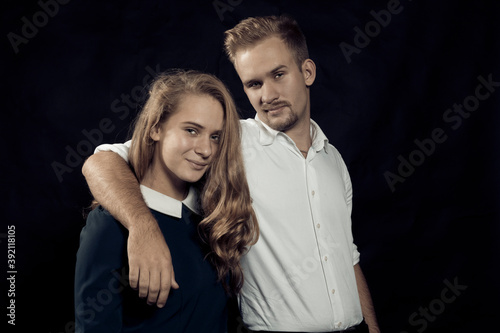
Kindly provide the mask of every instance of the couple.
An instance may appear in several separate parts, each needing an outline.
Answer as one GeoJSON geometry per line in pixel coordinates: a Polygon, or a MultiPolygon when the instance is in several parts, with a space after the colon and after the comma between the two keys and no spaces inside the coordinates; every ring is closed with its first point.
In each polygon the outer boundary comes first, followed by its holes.
{"type": "MultiPolygon", "coordinates": [[[[348,171],[338,151],[331,145],[317,124],[311,120],[309,88],[315,80],[316,68],[308,53],[305,38],[294,20],[285,16],[247,18],[225,34],[225,49],[242,82],[244,90],[257,113],[255,119],[242,120],[240,135],[233,103],[225,87],[209,91],[192,90],[182,86],[185,93],[173,97],[168,94],[169,84],[161,77],[156,80],[147,103],[140,115],[131,141],[124,145],[102,146],[99,150],[111,150],[129,160],[135,175],[121,157],[111,152],[98,152],[84,164],[84,173],[94,195],[108,210],[97,208],[88,216],[97,215],[93,233],[83,229],[78,257],[75,293],[77,306],[107,286],[111,270],[118,270],[128,262],[130,283],[153,307],[144,306],[129,288],[113,298],[89,321],[77,314],[77,333],[90,325],[99,328],[98,318],[113,321],[112,328],[125,331],[224,332],[226,316],[226,294],[236,294],[244,323],[253,331],[286,332],[379,331],[368,288],[359,264],[359,253],[353,241],[351,227],[352,190],[348,171]],[[150,121],[149,112],[170,109],[165,115],[150,121]],[[155,97],[156,86],[162,86],[166,90],[155,97]],[[201,205],[195,198],[199,191],[201,205]]],[[[206,74],[182,72],[174,75],[200,77],[206,74]]]]}

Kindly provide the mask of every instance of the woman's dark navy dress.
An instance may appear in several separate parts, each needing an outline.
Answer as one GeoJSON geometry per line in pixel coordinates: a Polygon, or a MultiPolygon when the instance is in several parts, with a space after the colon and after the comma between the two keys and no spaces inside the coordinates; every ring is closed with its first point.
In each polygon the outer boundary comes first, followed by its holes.
{"type": "MultiPolygon", "coordinates": [[[[201,217],[186,206],[186,200],[182,203],[159,193],[141,186],[145,199],[161,229],[171,252],[175,276],[180,288],[176,290],[171,289],[166,304],[163,308],[147,305],[146,300],[138,297],[138,291],[131,289],[128,283],[127,230],[102,207],[95,208],[88,216],[86,225],[81,232],[75,275],[75,302],[76,332],[163,332],[176,332],[196,333],[205,332],[224,333],[227,329],[227,297],[221,283],[217,282],[216,270],[205,258],[207,252],[198,235],[197,226],[201,217]],[[172,207],[178,217],[166,214],[172,207]]],[[[193,191],[190,191],[191,204],[193,201],[193,191]]]]}

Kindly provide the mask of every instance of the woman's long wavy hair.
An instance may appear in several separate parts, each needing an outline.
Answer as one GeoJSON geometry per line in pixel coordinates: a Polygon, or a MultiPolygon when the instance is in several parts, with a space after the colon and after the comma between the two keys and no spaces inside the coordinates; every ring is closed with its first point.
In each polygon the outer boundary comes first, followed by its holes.
{"type": "Polygon", "coordinates": [[[174,70],[159,75],[152,84],[147,101],[135,121],[129,156],[130,163],[139,181],[143,179],[147,169],[151,166],[156,145],[150,134],[152,129],[163,124],[176,110],[181,99],[191,94],[211,96],[221,103],[224,113],[224,121],[217,152],[203,178],[195,184],[200,193],[200,206],[203,218],[198,227],[201,238],[211,248],[208,257],[216,268],[219,279],[228,293],[237,294],[241,289],[244,279],[240,261],[241,256],[258,240],[259,228],[252,206],[250,194],[245,174],[241,149],[241,131],[238,114],[232,97],[225,85],[213,75],[191,70],[174,70]],[[225,281],[229,275],[229,284],[225,281]]]}

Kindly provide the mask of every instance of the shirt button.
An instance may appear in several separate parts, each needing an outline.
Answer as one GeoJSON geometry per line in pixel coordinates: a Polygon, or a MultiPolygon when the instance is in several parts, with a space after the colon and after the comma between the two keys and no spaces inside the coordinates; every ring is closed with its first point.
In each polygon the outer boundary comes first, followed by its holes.
{"type": "Polygon", "coordinates": [[[325,255],[324,260],[327,261],[328,259],[327,255],[326,257],[325,255]]]}
{"type": "Polygon", "coordinates": [[[335,294],[335,289],[332,289],[331,292],[333,294],[335,294]]]}
{"type": "Polygon", "coordinates": [[[315,226],[319,229],[320,228],[320,224],[319,223],[315,226]]]}
{"type": "Polygon", "coordinates": [[[342,326],[342,322],[340,322],[336,325],[340,328],[342,326]]]}
{"type": "Polygon", "coordinates": [[[314,190],[311,192],[313,197],[315,195],[315,191],[314,190]]]}

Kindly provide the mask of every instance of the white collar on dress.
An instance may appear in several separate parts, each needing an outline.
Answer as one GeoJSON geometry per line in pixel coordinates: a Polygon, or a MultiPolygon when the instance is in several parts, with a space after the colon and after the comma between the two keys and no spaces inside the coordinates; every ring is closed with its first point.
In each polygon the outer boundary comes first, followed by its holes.
{"type": "Polygon", "coordinates": [[[186,205],[189,209],[198,214],[199,214],[197,199],[197,194],[195,189],[191,186],[188,193],[187,197],[182,201],[177,200],[152,189],[144,185],[140,185],[140,189],[144,199],[148,207],[152,209],[160,212],[164,214],[178,218],[182,218],[182,204],[186,205]]]}

